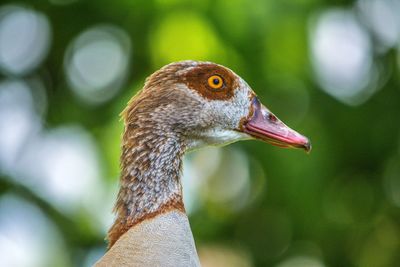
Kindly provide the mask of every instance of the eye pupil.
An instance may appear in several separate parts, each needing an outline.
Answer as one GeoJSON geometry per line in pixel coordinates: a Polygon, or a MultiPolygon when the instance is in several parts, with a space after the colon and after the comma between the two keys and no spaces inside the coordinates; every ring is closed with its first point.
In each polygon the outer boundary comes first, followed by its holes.
{"type": "Polygon", "coordinates": [[[208,78],[208,83],[209,87],[211,87],[213,89],[218,89],[222,88],[223,84],[223,80],[220,76],[216,75],[214,75],[208,78]]]}

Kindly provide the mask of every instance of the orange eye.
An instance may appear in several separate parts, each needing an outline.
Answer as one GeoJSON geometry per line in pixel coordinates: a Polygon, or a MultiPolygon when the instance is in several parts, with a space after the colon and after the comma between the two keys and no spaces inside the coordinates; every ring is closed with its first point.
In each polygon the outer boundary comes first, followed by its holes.
{"type": "Polygon", "coordinates": [[[214,75],[208,78],[208,84],[211,88],[216,89],[220,89],[223,85],[223,80],[220,76],[216,75],[214,75]]]}

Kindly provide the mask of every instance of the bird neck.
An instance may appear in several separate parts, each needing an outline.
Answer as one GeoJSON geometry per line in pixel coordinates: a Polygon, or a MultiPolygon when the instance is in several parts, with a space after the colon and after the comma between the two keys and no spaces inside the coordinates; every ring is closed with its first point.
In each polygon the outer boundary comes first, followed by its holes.
{"type": "Polygon", "coordinates": [[[121,161],[121,167],[120,188],[116,205],[114,209],[117,214],[117,217],[109,232],[109,248],[119,239],[119,237],[132,227],[141,222],[171,210],[177,210],[184,213],[184,205],[182,199],[182,189],[180,179],[182,163],[182,158],[185,148],[183,144],[178,137],[173,134],[153,129],[146,129],[132,125],[127,125],[123,137],[121,161]]]}

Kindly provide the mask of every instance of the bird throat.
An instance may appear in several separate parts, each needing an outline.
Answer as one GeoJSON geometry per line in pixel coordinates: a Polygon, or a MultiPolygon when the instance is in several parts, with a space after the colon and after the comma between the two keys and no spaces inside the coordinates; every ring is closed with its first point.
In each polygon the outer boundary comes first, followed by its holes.
{"type": "Polygon", "coordinates": [[[171,210],[185,211],[182,199],[182,189],[180,179],[182,163],[182,159],[185,149],[184,145],[180,142],[178,138],[172,134],[168,134],[149,128],[145,128],[132,124],[128,124],[125,128],[122,147],[120,187],[116,204],[114,210],[117,216],[115,221],[108,234],[109,244],[109,248],[127,231],[135,225],[153,217],[171,210]]]}

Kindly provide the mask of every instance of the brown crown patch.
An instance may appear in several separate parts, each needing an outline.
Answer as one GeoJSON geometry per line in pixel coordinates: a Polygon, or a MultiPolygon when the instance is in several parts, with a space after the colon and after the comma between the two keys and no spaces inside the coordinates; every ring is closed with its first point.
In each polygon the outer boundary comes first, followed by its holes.
{"type": "Polygon", "coordinates": [[[204,97],[211,100],[227,100],[231,99],[234,95],[234,91],[238,85],[237,79],[233,73],[229,70],[221,66],[215,64],[209,63],[204,63],[190,69],[182,75],[183,81],[190,89],[194,90],[204,97]],[[211,87],[208,83],[208,79],[213,75],[217,75],[221,77],[223,81],[222,87],[217,89],[211,87]]]}

